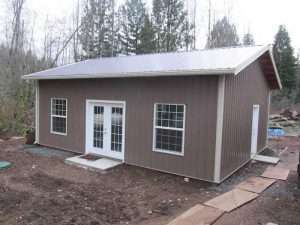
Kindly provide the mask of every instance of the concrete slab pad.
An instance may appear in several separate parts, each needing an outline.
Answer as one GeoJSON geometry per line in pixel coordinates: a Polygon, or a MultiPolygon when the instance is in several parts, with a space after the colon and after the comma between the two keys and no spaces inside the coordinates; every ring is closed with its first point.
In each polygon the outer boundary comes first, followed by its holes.
{"type": "Polygon", "coordinates": [[[289,174],[289,170],[284,168],[278,167],[279,166],[274,167],[270,166],[270,168],[269,166],[261,176],[264,177],[273,179],[286,180],[287,180],[289,174]]]}
{"type": "Polygon", "coordinates": [[[82,159],[82,154],[81,156],[77,156],[69,158],[68,158],[64,161],[68,164],[78,166],[87,169],[89,169],[97,171],[104,172],[112,168],[122,164],[122,162],[121,161],[105,158],[101,158],[97,160],[90,160],[83,158],[82,159]]]}
{"type": "Polygon", "coordinates": [[[74,153],[62,150],[48,147],[37,145],[31,145],[25,144],[24,147],[24,151],[34,154],[46,157],[57,157],[63,159],[73,157],[77,154],[74,154],[74,153]]]}
{"type": "Polygon", "coordinates": [[[236,188],[252,192],[259,193],[263,192],[266,189],[273,184],[276,180],[272,179],[265,178],[259,177],[250,177],[252,178],[248,178],[246,181],[242,182],[236,186],[236,188]]]}
{"type": "Polygon", "coordinates": [[[278,157],[274,157],[259,155],[255,155],[253,158],[253,160],[260,161],[258,162],[263,162],[272,164],[276,164],[278,163],[280,159],[278,157]]]}
{"type": "Polygon", "coordinates": [[[214,223],[219,217],[221,217],[224,212],[218,209],[198,204],[198,205],[195,206],[191,208],[176,218],[167,225],[210,225],[214,223]]]}
{"type": "Polygon", "coordinates": [[[249,192],[244,190],[236,189],[232,189],[234,190],[225,193],[217,197],[206,202],[205,201],[205,205],[217,208],[224,211],[229,212],[245,204],[258,197],[258,194],[251,192],[249,192]]]}

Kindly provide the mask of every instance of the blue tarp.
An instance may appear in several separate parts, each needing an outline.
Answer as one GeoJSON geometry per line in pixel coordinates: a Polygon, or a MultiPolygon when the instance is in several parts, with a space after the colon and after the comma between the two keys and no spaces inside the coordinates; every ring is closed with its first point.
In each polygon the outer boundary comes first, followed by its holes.
{"type": "Polygon", "coordinates": [[[282,128],[278,127],[272,127],[268,128],[268,136],[274,137],[278,137],[286,135],[285,134],[285,132],[282,128]]]}

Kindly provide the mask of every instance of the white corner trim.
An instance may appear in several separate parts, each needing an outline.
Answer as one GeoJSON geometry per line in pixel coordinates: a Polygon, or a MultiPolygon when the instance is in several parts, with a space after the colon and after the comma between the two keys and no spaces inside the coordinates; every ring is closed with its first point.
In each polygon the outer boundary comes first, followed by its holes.
{"type": "Polygon", "coordinates": [[[217,114],[216,135],[215,155],[214,176],[214,182],[216,183],[220,183],[221,177],[221,167],[222,147],[222,141],[223,129],[224,105],[225,85],[225,75],[223,75],[219,77],[218,82],[218,89],[217,110],[217,114]]]}
{"type": "MultiPolygon", "coordinates": [[[[267,121],[269,121],[270,114],[271,102],[271,92],[269,89],[268,97],[268,101],[267,116],[267,121]]],[[[269,143],[268,134],[268,124],[266,127],[266,145],[267,147],[269,143]]]]}
{"type": "Polygon", "coordinates": [[[35,97],[35,144],[39,144],[39,100],[40,102],[39,95],[39,82],[40,81],[36,80],[35,85],[35,92],[36,90],[35,97]]]}

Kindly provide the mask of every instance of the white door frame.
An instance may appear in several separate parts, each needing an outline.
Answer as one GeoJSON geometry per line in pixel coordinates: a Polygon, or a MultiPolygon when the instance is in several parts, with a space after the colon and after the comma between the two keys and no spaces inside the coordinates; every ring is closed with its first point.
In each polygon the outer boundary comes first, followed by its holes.
{"type": "MultiPolygon", "coordinates": [[[[93,122],[93,117],[90,115],[93,115],[91,110],[93,105],[95,104],[102,105],[109,104],[121,106],[123,109],[122,130],[123,137],[122,138],[122,150],[121,154],[111,155],[107,155],[109,157],[115,158],[123,161],[124,163],[125,157],[125,134],[125,127],[126,121],[125,123],[126,117],[126,101],[102,100],[86,99],[86,111],[85,115],[86,119],[85,132],[85,152],[86,154],[90,153],[97,154],[92,148],[93,148],[92,142],[93,132],[92,126],[93,122]]],[[[105,156],[107,156],[106,155],[102,155],[105,156]]]]}
{"type": "Polygon", "coordinates": [[[257,153],[257,145],[258,139],[259,123],[259,119],[260,105],[256,104],[254,104],[252,110],[252,122],[251,139],[251,158],[253,158],[257,153]]]}

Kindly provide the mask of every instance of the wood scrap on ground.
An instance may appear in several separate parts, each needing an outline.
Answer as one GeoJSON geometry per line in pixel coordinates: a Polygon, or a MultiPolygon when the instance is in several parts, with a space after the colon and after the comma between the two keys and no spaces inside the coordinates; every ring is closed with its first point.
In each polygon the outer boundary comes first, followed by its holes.
{"type": "Polygon", "coordinates": [[[245,204],[258,197],[258,194],[251,192],[238,189],[232,189],[234,190],[225,193],[217,197],[206,202],[205,201],[205,205],[217,208],[224,211],[229,212],[245,204]]]}
{"type": "Polygon", "coordinates": [[[276,166],[276,167],[269,166],[261,176],[264,177],[274,179],[283,180],[287,180],[289,174],[289,170],[287,169],[276,166]]]}
{"type": "Polygon", "coordinates": [[[221,217],[224,212],[221,210],[214,208],[198,204],[197,205],[191,208],[176,218],[167,225],[210,225],[214,223],[219,217],[221,217]]]}
{"type": "Polygon", "coordinates": [[[257,193],[261,193],[273,184],[276,180],[272,179],[265,178],[259,177],[251,177],[237,185],[236,188],[237,188],[248,191],[257,193]]]}

